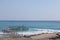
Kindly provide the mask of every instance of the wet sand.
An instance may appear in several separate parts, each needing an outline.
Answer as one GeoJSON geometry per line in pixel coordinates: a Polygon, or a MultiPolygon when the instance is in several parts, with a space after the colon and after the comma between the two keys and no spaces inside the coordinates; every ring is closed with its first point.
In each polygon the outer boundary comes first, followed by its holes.
{"type": "MultiPolygon", "coordinates": [[[[0,40],[35,40],[37,39],[25,38],[0,38],[0,40]]],[[[50,40],[48,39],[38,39],[41,40],[50,40]]]]}
{"type": "Polygon", "coordinates": [[[44,34],[33,36],[30,38],[35,39],[44,39],[49,38],[53,38],[57,37],[56,33],[47,33],[49,34],[44,34]]]}
{"type": "MultiPolygon", "coordinates": [[[[43,34],[32,36],[29,38],[24,37],[18,38],[2,38],[4,37],[0,38],[0,40],[49,40],[49,38],[55,38],[59,35],[55,35],[58,33],[45,33],[47,34],[43,34]]],[[[56,39],[59,40],[60,40],[60,39],[56,39]]]]}

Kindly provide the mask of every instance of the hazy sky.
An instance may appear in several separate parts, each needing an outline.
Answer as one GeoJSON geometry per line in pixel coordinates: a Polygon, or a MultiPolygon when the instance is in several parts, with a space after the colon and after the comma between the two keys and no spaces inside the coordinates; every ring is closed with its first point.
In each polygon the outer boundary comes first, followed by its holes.
{"type": "Polygon", "coordinates": [[[0,0],[0,20],[60,20],[60,0],[0,0]]]}

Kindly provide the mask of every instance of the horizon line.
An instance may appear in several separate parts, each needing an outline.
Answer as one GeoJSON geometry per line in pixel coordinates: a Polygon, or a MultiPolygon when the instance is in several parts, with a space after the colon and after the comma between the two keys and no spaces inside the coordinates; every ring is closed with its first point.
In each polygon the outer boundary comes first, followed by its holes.
{"type": "Polygon", "coordinates": [[[1,21],[60,21],[60,20],[0,20],[1,21]]]}

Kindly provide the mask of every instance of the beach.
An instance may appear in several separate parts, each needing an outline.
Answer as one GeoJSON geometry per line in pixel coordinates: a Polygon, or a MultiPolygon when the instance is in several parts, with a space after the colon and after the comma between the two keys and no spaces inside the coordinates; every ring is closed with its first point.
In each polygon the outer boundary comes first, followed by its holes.
{"type": "MultiPolygon", "coordinates": [[[[39,34],[29,37],[0,37],[0,40],[46,40],[53,39],[60,40],[59,38],[55,38],[59,36],[55,34],[58,34],[56,33],[46,33],[44,34],[39,34]]],[[[60,33],[59,32],[59,34],[60,34],[60,33]]]]}
{"type": "MultiPolygon", "coordinates": [[[[26,38],[0,38],[0,40],[34,40],[36,39],[26,38]]],[[[49,40],[47,39],[39,39],[42,40],[49,40]]]]}
{"type": "Polygon", "coordinates": [[[7,21],[3,22],[0,22],[0,40],[46,40],[55,39],[53,40],[57,39],[55,40],[60,40],[59,36],[60,38],[60,20],[59,22],[57,21],[58,22],[52,21],[18,21],[12,22],[14,21],[10,22],[10,21],[5,22],[7,21]],[[18,26],[18,24],[19,24],[19,25],[18,26]],[[8,25],[8,26],[7,27],[7,25],[8,25]],[[10,25],[11,25],[11,26],[10,27],[10,25]],[[23,26],[24,25],[26,26],[23,26]]]}

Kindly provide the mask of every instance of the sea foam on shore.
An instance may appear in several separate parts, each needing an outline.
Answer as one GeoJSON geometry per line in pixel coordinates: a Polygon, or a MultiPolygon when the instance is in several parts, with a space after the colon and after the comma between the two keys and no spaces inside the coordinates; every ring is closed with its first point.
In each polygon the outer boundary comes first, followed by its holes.
{"type": "Polygon", "coordinates": [[[22,32],[18,32],[18,34],[27,35],[33,35],[45,33],[55,33],[60,32],[60,30],[56,30],[48,29],[37,29],[34,31],[30,31],[22,32]]]}
{"type": "MultiPolygon", "coordinates": [[[[33,28],[35,29],[31,29],[28,31],[16,32],[18,34],[24,36],[24,35],[28,36],[40,34],[45,33],[55,33],[60,32],[60,30],[56,30],[50,29],[39,29],[33,28]]],[[[0,36],[5,35],[9,34],[7,33],[0,32],[0,36]]]]}

